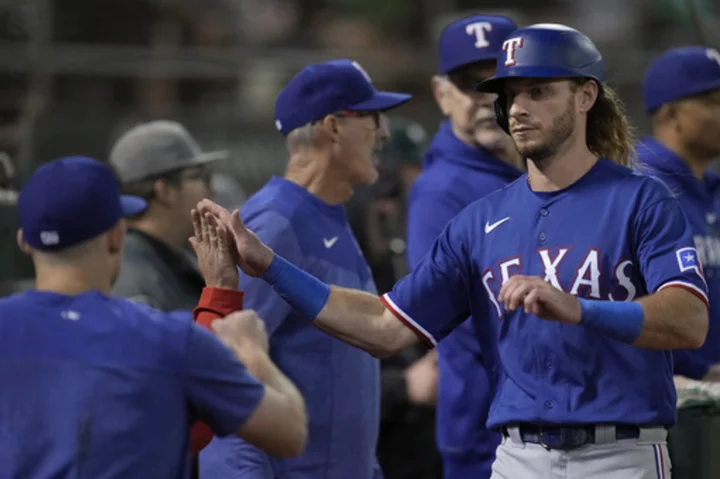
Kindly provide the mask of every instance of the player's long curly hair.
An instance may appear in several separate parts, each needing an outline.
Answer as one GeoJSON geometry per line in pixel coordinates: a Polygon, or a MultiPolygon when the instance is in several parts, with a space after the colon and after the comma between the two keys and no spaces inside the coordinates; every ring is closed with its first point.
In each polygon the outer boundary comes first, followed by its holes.
{"type": "Polygon", "coordinates": [[[634,145],[635,141],[633,131],[625,115],[623,102],[615,91],[609,85],[603,85],[599,90],[597,99],[588,114],[586,137],[588,148],[595,154],[625,166],[631,167],[634,163],[635,151],[634,145]]]}

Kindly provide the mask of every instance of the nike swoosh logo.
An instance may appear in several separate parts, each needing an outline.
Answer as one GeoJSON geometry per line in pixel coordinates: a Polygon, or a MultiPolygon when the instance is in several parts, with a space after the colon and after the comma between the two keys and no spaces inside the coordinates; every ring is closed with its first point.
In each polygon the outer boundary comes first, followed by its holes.
{"type": "Polygon", "coordinates": [[[485,233],[488,234],[500,225],[509,220],[510,218],[511,217],[506,217],[490,225],[487,221],[484,228],[485,233]]]}
{"type": "Polygon", "coordinates": [[[323,238],[324,247],[325,246],[328,250],[329,249],[335,244],[338,239],[337,235],[336,237],[330,238],[331,239],[323,238]]]}

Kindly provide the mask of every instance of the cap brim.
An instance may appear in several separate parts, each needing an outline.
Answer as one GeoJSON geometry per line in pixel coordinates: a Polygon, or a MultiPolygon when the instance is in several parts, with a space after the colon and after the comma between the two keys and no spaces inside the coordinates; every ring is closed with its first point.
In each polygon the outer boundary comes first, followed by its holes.
{"type": "Polygon", "coordinates": [[[695,86],[685,91],[674,100],[679,100],[679,99],[697,95],[702,95],[720,89],[720,79],[717,80],[706,82],[695,86]]]}
{"type": "Polygon", "coordinates": [[[139,197],[128,195],[121,195],[121,201],[122,213],[124,217],[128,217],[136,215],[144,211],[147,206],[147,202],[143,199],[139,197]]]}
{"type": "Polygon", "coordinates": [[[348,108],[349,110],[358,111],[386,111],[400,106],[411,100],[412,96],[409,94],[386,92],[378,91],[370,99],[354,105],[348,108]]]}
{"type": "Polygon", "coordinates": [[[504,81],[510,78],[565,78],[578,77],[578,73],[562,68],[554,67],[522,66],[512,67],[511,71],[501,75],[497,75],[489,78],[476,85],[476,91],[480,92],[495,93],[502,93],[504,86],[504,81]]]}
{"type": "Polygon", "coordinates": [[[190,162],[189,166],[195,165],[199,165],[219,160],[223,160],[229,157],[228,151],[224,150],[220,150],[216,151],[204,153],[197,156],[190,162]]]}

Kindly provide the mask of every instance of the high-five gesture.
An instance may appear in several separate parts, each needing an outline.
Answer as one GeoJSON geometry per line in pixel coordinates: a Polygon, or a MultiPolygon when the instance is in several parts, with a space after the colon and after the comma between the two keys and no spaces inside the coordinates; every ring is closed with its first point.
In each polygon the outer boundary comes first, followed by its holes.
{"type": "Polygon", "coordinates": [[[237,263],[246,274],[256,277],[261,276],[272,262],[274,254],[272,250],[263,243],[254,233],[247,229],[240,218],[239,211],[235,210],[232,214],[222,207],[207,199],[203,199],[197,206],[197,210],[203,215],[208,214],[212,215],[217,223],[222,225],[229,230],[233,239],[237,253],[237,263]]]}
{"type": "Polygon", "coordinates": [[[197,256],[199,268],[208,287],[213,287],[237,290],[239,282],[239,275],[237,269],[237,254],[233,237],[225,225],[216,220],[215,216],[209,213],[202,214],[194,208],[191,212],[194,230],[194,234],[189,240],[197,256]]]}

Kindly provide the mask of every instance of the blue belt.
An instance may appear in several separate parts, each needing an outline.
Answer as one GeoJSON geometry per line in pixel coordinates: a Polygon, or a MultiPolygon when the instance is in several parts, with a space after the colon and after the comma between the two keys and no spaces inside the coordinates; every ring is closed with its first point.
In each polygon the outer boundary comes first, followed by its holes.
{"type": "MultiPolygon", "coordinates": [[[[518,425],[521,438],[523,442],[538,444],[547,449],[571,450],[585,445],[595,443],[595,426],[591,425],[585,426],[543,426],[532,424],[523,423],[518,425]]],[[[638,439],[640,432],[640,427],[633,425],[623,425],[619,424],[615,426],[615,440],[630,439],[638,439]]],[[[507,427],[503,427],[502,432],[505,436],[509,436],[507,427]]]]}

